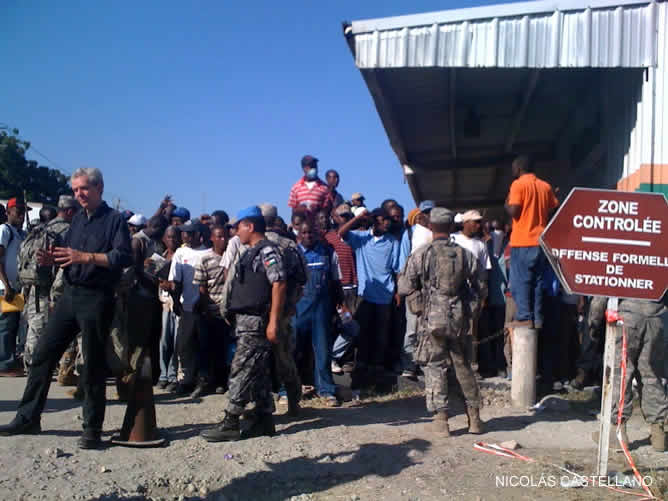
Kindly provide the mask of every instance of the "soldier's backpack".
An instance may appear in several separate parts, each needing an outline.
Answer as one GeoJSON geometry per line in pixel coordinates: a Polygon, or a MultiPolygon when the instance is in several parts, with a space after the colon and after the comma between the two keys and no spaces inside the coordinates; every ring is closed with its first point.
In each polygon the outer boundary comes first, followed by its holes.
{"type": "Polygon", "coordinates": [[[47,249],[52,246],[57,246],[62,244],[62,236],[69,225],[63,221],[53,221],[48,223],[38,225],[31,230],[21,244],[18,256],[18,277],[21,287],[27,287],[38,286],[46,291],[50,288],[55,278],[56,271],[55,267],[47,266],[39,266],[37,262],[36,253],[37,249],[47,249]]]}
{"type": "Polygon", "coordinates": [[[467,280],[468,276],[469,264],[465,249],[451,242],[446,243],[434,242],[425,252],[423,263],[423,283],[426,284],[424,297],[425,301],[426,328],[428,332],[436,337],[456,337],[464,332],[470,315],[466,303],[469,292],[467,280]]]}
{"type": "Polygon", "coordinates": [[[286,272],[287,282],[287,289],[284,309],[287,314],[291,316],[295,314],[296,310],[296,305],[302,296],[304,286],[308,280],[308,268],[304,257],[302,253],[295,242],[274,232],[268,232],[266,236],[269,241],[277,245],[281,255],[286,272]]]}

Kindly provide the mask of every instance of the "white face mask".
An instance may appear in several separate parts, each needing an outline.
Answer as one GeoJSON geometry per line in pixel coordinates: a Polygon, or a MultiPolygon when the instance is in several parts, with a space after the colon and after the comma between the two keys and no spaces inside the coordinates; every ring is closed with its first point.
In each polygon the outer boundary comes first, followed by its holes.
{"type": "Polygon", "coordinates": [[[306,179],[312,181],[316,180],[318,172],[317,170],[317,168],[313,168],[313,167],[309,169],[306,174],[306,179]]]}

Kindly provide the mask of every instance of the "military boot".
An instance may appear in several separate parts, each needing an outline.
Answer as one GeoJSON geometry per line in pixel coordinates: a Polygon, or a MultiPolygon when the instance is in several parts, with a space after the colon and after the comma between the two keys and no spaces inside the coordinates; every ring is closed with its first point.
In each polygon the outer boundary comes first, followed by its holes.
{"type": "Polygon", "coordinates": [[[205,430],[200,433],[200,436],[209,442],[213,442],[232,441],[240,439],[240,429],[239,416],[226,412],[223,420],[216,427],[205,430]]]}
{"type": "Polygon", "coordinates": [[[651,425],[650,432],[650,442],[655,451],[660,452],[665,452],[666,448],[666,435],[664,429],[663,423],[655,423],[651,425]]]}
{"type": "Polygon", "coordinates": [[[300,397],[298,390],[289,388],[287,391],[288,409],[287,414],[291,417],[297,417],[300,412],[300,407],[299,403],[300,397]]]}
{"type": "Polygon", "coordinates": [[[438,411],[434,416],[432,422],[429,426],[429,430],[433,432],[438,433],[446,437],[450,437],[450,431],[449,429],[447,411],[438,411]]]}
{"type": "Polygon", "coordinates": [[[469,433],[474,434],[480,434],[484,433],[484,427],[480,417],[479,410],[480,409],[468,406],[467,405],[468,428],[469,433]]]}
{"type": "Polygon", "coordinates": [[[257,413],[255,419],[249,428],[241,431],[241,438],[244,439],[262,436],[271,436],[275,435],[275,428],[272,414],[268,413],[257,413]]]}

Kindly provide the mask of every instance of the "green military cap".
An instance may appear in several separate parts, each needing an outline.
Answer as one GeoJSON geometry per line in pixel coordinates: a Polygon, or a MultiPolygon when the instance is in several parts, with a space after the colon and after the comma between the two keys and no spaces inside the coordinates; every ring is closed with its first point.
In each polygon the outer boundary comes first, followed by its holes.
{"type": "Polygon", "coordinates": [[[441,207],[434,207],[430,213],[430,222],[433,224],[445,224],[452,223],[454,218],[454,213],[448,209],[441,207]]]}

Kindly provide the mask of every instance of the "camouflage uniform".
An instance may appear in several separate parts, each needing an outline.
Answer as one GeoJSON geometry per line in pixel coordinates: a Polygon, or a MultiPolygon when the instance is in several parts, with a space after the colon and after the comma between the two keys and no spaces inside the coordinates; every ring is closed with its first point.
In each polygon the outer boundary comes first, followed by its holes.
{"type": "MultiPolygon", "coordinates": [[[[291,319],[295,314],[295,307],[302,294],[302,290],[289,289],[286,299],[284,311],[280,319],[278,339],[278,343],[272,346],[276,371],[278,378],[285,386],[288,391],[295,395],[298,401],[301,396],[301,379],[293,355],[295,348],[295,340],[296,336],[291,319]]],[[[294,248],[301,261],[301,266],[305,273],[308,269],[303,256],[295,242],[276,233],[269,231],[265,235],[268,240],[278,245],[281,249],[289,246],[294,248]]]]}
{"type": "MultiPolygon", "coordinates": [[[[268,319],[268,313],[264,316],[240,314],[235,314],[235,331],[237,339],[237,346],[230,370],[227,413],[237,416],[242,414],[247,403],[254,400],[257,412],[263,414],[270,414],[274,412],[275,408],[272,395],[271,370],[270,362],[271,358],[272,346],[266,337],[266,330],[268,319]]],[[[286,274],[281,255],[274,246],[267,246],[258,253],[251,265],[256,272],[263,268],[270,284],[286,280],[286,274]]],[[[267,305],[268,312],[271,305],[267,305]]],[[[235,294],[232,289],[230,293],[235,294]]]]}
{"type": "Polygon", "coordinates": [[[479,389],[465,349],[465,338],[471,315],[468,305],[471,298],[470,289],[477,291],[479,287],[477,260],[470,252],[444,239],[436,239],[433,243],[417,250],[408,259],[404,273],[399,277],[398,292],[401,296],[406,296],[418,290],[423,292],[425,314],[420,317],[418,345],[415,354],[415,360],[422,366],[425,377],[425,390],[427,409],[432,412],[447,411],[448,399],[447,368],[452,365],[469,407],[476,409],[480,407],[479,389]],[[430,298],[434,287],[438,287],[441,280],[445,282],[451,277],[456,294],[450,296],[451,312],[435,311],[430,298]],[[456,262],[463,263],[461,269],[453,273],[455,266],[444,269],[438,269],[437,260],[432,260],[431,255],[438,251],[458,255],[456,262]],[[450,319],[446,325],[446,332],[433,331],[430,326],[429,317],[436,319],[446,317],[450,319]]]}
{"type": "MultiPolygon", "coordinates": [[[[627,358],[626,391],[624,404],[623,421],[628,420],[632,414],[633,404],[632,380],[636,378],[641,396],[640,401],[644,417],[648,424],[663,424],[668,416],[668,396],[661,380],[664,368],[664,328],[663,315],[666,311],[666,307],[663,303],[638,300],[620,300],[618,311],[623,319],[627,337],[627,358]]],[[[613,391],[613,423],[617,422],[617,403],[619,399],[619,385],[615,384],[613,391]]],[[[622,336],[618,336],[616,343],[617,359],[622,349],[622,336]]],[[[621,380],[621,368],[616,364],[616,382],[621,380]]]]}
{"type": "MultiPolygon", "coordinates": [[[[24,362],[28,368],[32,362],[32,356],[37,342],[47,323],[49,314],[49,306],[51,302],[50,295],[50,290],[52,283],[46,284],[37,284],[24,287],[24,293],[27,297],[24,313],[28,325],[24,355],[24,362]]],[[[56,217],[51,221],[47,223],[49,231],[58,235],[61,239],[69,229],[70,224],[60,217],[56,217]]]]}

